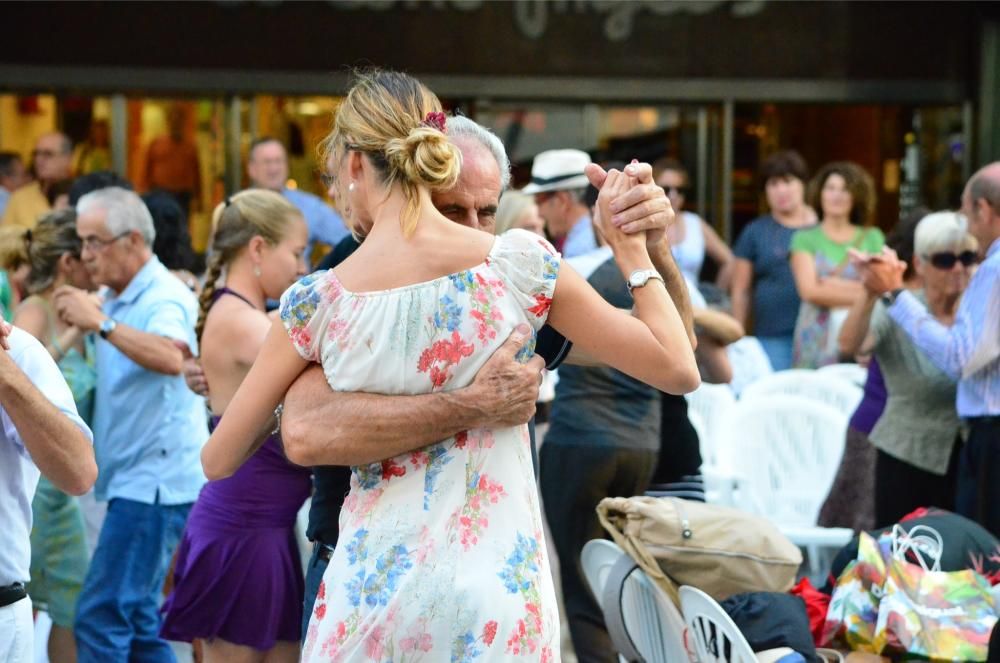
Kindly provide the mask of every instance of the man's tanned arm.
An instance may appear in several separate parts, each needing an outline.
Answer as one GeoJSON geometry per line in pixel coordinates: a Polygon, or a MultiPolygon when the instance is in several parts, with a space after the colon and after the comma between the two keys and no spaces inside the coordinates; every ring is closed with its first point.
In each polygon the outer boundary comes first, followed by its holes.
{"type": "Polygon", "coordinates": [[[534,414],[543,360],[537,356],[525,365],[514,358],[527,339],[528,329],[515,331],[483,367],[469,386],[451,391],[409,396],[338,392],[331,391],[321,367],[311,367],[298,378],[286,394],[281,421],[281,434],[287,456],[294,463],[305,466],[328,465],[355,465],[375,462],[421,448],[466,430],[482,427],[508,427],[526,423],[534,414]]]}
{"type": "Polygon", "coordinates": [[[673,302],[682,321],[693,349],[697,347],[697,341],[694,329],[693,312],[687,285],[673,257],[668,240],[664,237],[654,246],[648,246],[649,254],[654,267],[663,278],[669,295],[673,302]]]}

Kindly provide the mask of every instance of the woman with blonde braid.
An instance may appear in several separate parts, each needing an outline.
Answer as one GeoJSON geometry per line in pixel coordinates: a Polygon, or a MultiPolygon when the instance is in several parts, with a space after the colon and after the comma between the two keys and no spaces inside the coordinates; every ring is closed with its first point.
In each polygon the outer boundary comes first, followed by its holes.
{"type": "MultiPolygon", "coordinates": [[[[71,209],[45,214],[33,230],[21,229],[16,233],[6,235],[0,246],[0,268],[11,269],[20,264],[26,265],[25,286],[30,295],[23,300],[14,313],[13,323],[33,335],[43,343],[57,363],[71,390],[80,416],[89,424],[91,419],[96,375],[94,364],[94,338],[60,320],[53,309],[52,295],[59,286],[67,285],[92,291],[93,284],[80,259],[82,244],[76,232],[76,215],[71,209]]],[[[32,504],[31,560],[29,592],[35,609],[47,611],[53,623],[48,642],[48,656],[51,661],[76,662],[76,650],[73,632],[76,602],[86,574],[88,563],[84,523],[77,498],[63,493],[43,476],[40,480],[32,504]]]]}
{"type": "MultiPolygon", "coordinates": [[[[247,446],[253,453],[233,476],[206,484],[192,509],[177,554],[173,591],[164,605],[165,618],[161,633],[165,639],[187,641],[203,639],[204,663],[293,662],[298,659],[304,585],[301,564],[293,531],[296,514],[311,490],[310,472],[287,462],[278,436],[273,435],[247,446]]],[[[267,298],[276,298],[306,271],[303,255],[307,240],[307,227],[299,211],[279,194],[255,188],[238,194],[217,207],[213,215],[214,234],[206,283],[200,298],[201,312],[196,329],[206,378],[212,386],[209,400],[215,426],[253,363],[272,322],[265,310],[267,298]]]]}

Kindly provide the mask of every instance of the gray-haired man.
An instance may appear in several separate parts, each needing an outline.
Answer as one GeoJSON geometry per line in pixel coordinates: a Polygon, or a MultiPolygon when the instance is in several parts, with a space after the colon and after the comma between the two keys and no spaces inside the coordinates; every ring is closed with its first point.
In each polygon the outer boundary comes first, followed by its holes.
{"type": "MultiPolygon", "coordinates": [[[[307,535],[316,543],[307,573],[303,631],[309,619],[316,593],[337,539],[339,512],[349,486],[350,473],[343,466],[375,462],[411,451],[472,428],[517,426],[533,418],[541,368],[554,368],[568,356],[571,344],[548,326],[540,331],[534,359],[524,365],[515,360],[516,353],[530,339],[515,333],[483,367],[471,385],[458,390],[413,396],[387,396],[359,393],[333,393],[319,365],[308,369],[293,385],[286,396],[281,427],[286,453],[293,462],[314,467],[315,488],[307,535]]],[[[493,234],[500,197],[510,180],[509,163],[502,143],[494,134],[465,117],[448,118],[447,133],[462,153],[462,168],[455,188],[433,194],[432,201],[441,213],[456,222],[493,234]]],[[[685,286],[664,242],[664,230],[674,216],[662,189],[653,185],[650,166],[635,164],[639,185],[619,199],[621,226],[628,232],[648,231],[646,241],[664,245],[651,253],[666,282],[691,330],[690,312],[685,286]]],[[[322,266],[331,267],[350,254],[339,247],[322,266]]],[[[599,167],[589,167],[596,185],[604,182],[599,167]]]]}
{"type": "Polygon", "coordinates": [[[78,203],[77,232],[83,243],[81,258],[96,284],[107,286],[111,293],[100,306],[89,293],[63,286],[56,294],[56,309],[63,320],[85,331],[98,333],[97,378],[93,431],[99,474],[95,489],[97,500],[109,501],[107,514],[79,602],[75,627],[80,663],[141,661],[155,663],[175,661],[168,644],[159,638],[159,594],[171,555],[181,535],[188,512],[205,481],[200,462],[200,451],[209,434],[202,400],[186,388],[181,372],[184,358],[178,343],[195,350],[194,326],[198,307],[194,294],[162,265],[150,250],[155,236],[150,213],[135,192],[110,187],[83,196],[78,203]]]}

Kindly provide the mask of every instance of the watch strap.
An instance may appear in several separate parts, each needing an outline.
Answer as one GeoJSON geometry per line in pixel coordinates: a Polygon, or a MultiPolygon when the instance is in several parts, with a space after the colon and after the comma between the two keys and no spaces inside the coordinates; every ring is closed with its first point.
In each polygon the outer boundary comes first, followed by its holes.
{"type": "Polygon", "coordinates": [[[102,322],[98,331],[99,335],[102,339],[107,339],[110,334],[115,330],[117,326],[117,322],[111,318],[107,318],[102,322]]]}
{"type": "Polygon", "coordinates": [[[898,297],[903,291],[903,289],[897,289],[884,293],[881,297],[882,301],[886,307],[891,307],[895,302],[898,297]]]}
{"type": "Polygon", "coordinates": [[[658,280],[665,285],[665,281],[661,275],[654,269],[650,269],[646,270],[637,270],[633,272],[626,281],[627,286],[630,293],[636,288],[645,286],[652,279],[658,280]],[[633,284],[633,280],[642,280],[634,285],[633,284]]]}

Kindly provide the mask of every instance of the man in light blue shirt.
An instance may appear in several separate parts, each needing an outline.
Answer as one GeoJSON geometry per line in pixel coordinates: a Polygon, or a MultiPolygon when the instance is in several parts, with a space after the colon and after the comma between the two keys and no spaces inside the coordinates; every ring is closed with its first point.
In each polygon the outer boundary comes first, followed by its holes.
{"type": "Polygon", "coordinates": [[[533,161],[531,182],[523,189],[523,193],[533,195],[540,214],[545,221],[546,230],[556,249],[567,259],[586,254],[598,248],[590,215],[590,210],[584,199],[589,182],[584,170],[590,162],[590,156],[585,152],[573,148],[540,152],[533,161]]]}
{"type": "Polygon", "coordinates": [[[95,491],[98,499],[109,501],[107,514],[79,601],[75,626],[79,662],[174,662],[174,657],[167,643],[159,638],[159,595],[171,556],[181,536],[188,512],[205,481],[199,454],[208,434],[204,401],[188,390],[181,375],[184,348],[197,353],[194,330],[199,306],[192,292],[160,263],[151,250],[155,236],[152,217],[138,195],[120,188],[106,188],[83,196],[78,203],[77,232],[83,243],[81,259],[94,281],[110,290],[102,306],[88,293],[65,286],[57,291],[54,304],[61,318],[85,331],[99,334],[94,422],[95,451],[100,472],[95,491]]]}
{"type": "Polygon", "coordinates": [[[309,229],[309,234],[305,257],[308,262],[314,245],[318,241],[333,247],[350,232],[339,215],[319,197],[307,192],[286,187],[289,176],[288,158],[284,147],[276,138],[264,137],[256,140],[251,144],[248,156],[247,173],[253,186],[271,190],[283,195],[301,211],[309,229]]]}
{"type": "MultiPolygon", "coordinates": [[[[962,196],[962,212],[968,221],[968,230],[978,240],[985,256],[963,295],[953,326],[948,327],[937,321],[913,295],[902,289],[902,264],[892,259],[870,264],[863,272],[866,283],[873,291],[882,292],[890,316],[940,369],[958,381],[957,414],[969,423],[970,433],[962,452],[958,480],[957,509],[961,514],[974,519],[996,535],[1000,535],[1000,161],[980,169],[969,181],[962,196]]],[[[947,260],[954,264],[960,256],[940,254],[920,257],[925,260],[947,260]]]]}
{"type": "Polygon", "coordinates": [[[31,505],[40,474],[44,474],[57,488],[74,495],[84,494],[92,484],[97,474],[89,429],[78,415],[72,394],[57,366],[48,352],[33,336],[17,328],[11,329],[3,323],[6,348],[0,349],[0,661],[30,661],[33,655],[33,631],[32,606],[25,593],[31,556],[29,535],[32,527],[31,505]]]}

